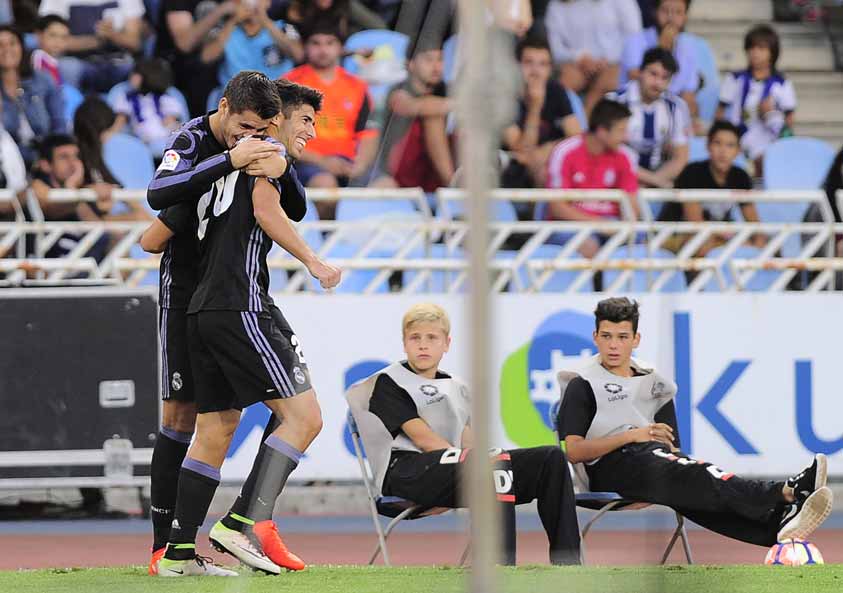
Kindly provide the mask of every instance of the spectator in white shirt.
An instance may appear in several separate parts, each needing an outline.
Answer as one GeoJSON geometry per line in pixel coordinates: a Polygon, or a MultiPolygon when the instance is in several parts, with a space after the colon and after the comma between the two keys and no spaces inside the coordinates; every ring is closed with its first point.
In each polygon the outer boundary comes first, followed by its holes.
{"type": "Polygon", "coordinates": [[[671,78],[677,70],[677,63],[671,52],[656,46],[646,52],[640,65],[639,79],[628,82],[620,91],[606,95],[611,99],[627,105],[632,113],[628,129],[627,143],[638,155],[638,179],[642,187],[672,188],[674,180],[687,164],[689,156],[689,137],[691,133],[691,119],[689,109],[683,99],[668,90],[671,78]]]}
{"type": "Polygon", "coordinates": [[[545,21],[547,33],[555,63],[561,66],[562,85],[578,93],[586,92],[585,106],[587,114],[606,92],[618,87],[620,61],[624,38],[641,30],[642,22],[639,8],[635,0],[555,0],[548,6],[545,21]]]}

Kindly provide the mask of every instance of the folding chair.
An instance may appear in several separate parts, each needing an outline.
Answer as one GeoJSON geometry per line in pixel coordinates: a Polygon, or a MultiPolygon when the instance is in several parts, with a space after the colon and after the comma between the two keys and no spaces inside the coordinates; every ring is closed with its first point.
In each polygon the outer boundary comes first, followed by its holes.
{"type": "MultiPolygon", "coordinates": [[[[372,445],[380,440],[376,432],[381,421],[368,410],[368,403],[376,375],[350,387],[346,395],[349,406],[347,420],[355,453],[360,469],[369,502],[370,511],[378,539],[376,546],[371,555],[368,564],[372,565],[382,551],[385,565],[391,566],[387,546],[387,540],[394,529],[401,521],[417,519],[444,513],[451,509],[424,507],[413,502],[396,496],[384,496],[377,487],[376,480],[365,458],[364,442],[372,445]],[[385,530],[380,523],[379,515],[390,519],[385,530]],[[361,424],[364,428],[361,434],[361,424]]],[[[470,548],[470,542],[460,557],[459,566],[463,566],[467,558],[470,548]]],[[[389,439],[384,442],[391,442],[392,436],[381,426],[389,439]]]]}
{"type": "MultiPolygon", "coordinates": [[[[581,464],[569,464],[574,483],[576,506],[597,512],[581,530],[581,559],[583,566],[586,561],[586,537],[593,526],[607,513],[611,511],[636,510],[651,506],[650,504],[625,498],[616,492],[593,492],[588,489],[587,475],[581,464]]],[[[685,556],[688,564],[693,564],[692,556],[682,515],[675,511],[677,525],[671,537],[663,554],[660,564],[664,566],[673,549],[677,539],[681,539],[685,556]]],[[[565,445],[560,439],[556,426],[561,403],[561,398],[550,407],[549,418],[558,442],[564,449],[565,445]]]]}

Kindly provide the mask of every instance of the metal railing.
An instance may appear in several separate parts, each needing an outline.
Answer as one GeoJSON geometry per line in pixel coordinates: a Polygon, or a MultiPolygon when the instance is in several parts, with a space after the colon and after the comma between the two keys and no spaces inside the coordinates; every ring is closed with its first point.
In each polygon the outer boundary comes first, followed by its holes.
{"type": "MultiPolygon", "coordinates": [[[[494,291],[537,292],[548,291],[571,292],[590,290],[601,276],[604,291],[655,291],[676,290],[699,291],[785,290],[799,273],[812,273],[803,284],[810,291],[833,289],[835,273],[843,270],[842,261],[834,256],[834,235],[843,233],[843,225],[835,224],[824,192],[732,192],[643,190],[638,197],[644,220],[632,220],[632,202],[625,193],[542,190],[495,190],[492,200],[546,203],[557,199],[617,201],[624,220],[588,222],[540,221],[498,221],[490,223],[490,239],[487,253],[494,291]],[[678,202],[816,203],[822,222],[704,222],[655,222],[648,217],[652,204],[668,200],[678,202]],[[593,258],[585,259],[578,252],[592,236],[600,236],[602,244],[593,258]],[[796,236],[801,240],[798,255],[782,256],[781,247],[796,236]],[[718,250],[701,257],[698,250],[716,236],[721,244],[718,250]],[[766,246],[748,251],[745,243],[756,234],[766,237],[766,246]],[[550,244],[560,233],[565,237],[558,246],[550,244]]],[[[297,226],[318,253],[345,269],[347,276],[361,278],[353,290],[363,293],[382,292],[398,271],[403,274],[403,282],[391,286],[405,292],[466,292],[468,272],[465,254],[469,227],[461,220],[450,220],[451,207],[466,196],[462,190],[444,189],[430,197],[418,189],[402,190],[363,188],[308,192],[309,200],[409,200],[418,207],[418,215],[405,217],[371,216],[349,221],[304,221],[297,226]],[[436,204],[437,216],[431,214],[430,203],[436,204]]],[[[129,254],[148,223],[118,222],[14,222],[0,223],[0,253],[8,253],[0,262],[4,285],[48,283],[118,283],[132,286],[157,280],[158,256],[129,254]],[[46,254],[66,232],[77,236],[78,242],[71,252],[60,258],[45,258],[46,254]],[[84,255],[106,234],[110,238],[106,255],[98,264],[84,255]],[[12,248],[26,243],[28,238],[35,251],[25,258],[12,248]]],[[[272,291],[288,293],[316,290],[305,269],[281,249],[271,254],[267,262],[274,272],[272,291]]],[[[49,196],[57,201],[94,200],[94,192],[58,190],[49,196]]],[[[145,200],[145,191],[118,190],[115,200],[145,200]]]]}

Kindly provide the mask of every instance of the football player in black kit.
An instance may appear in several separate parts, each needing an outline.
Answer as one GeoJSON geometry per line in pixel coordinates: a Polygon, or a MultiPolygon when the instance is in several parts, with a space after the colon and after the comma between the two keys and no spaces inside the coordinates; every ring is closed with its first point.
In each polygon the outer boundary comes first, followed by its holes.
{"type": "MultiPolygon", "coordinates": [[[[286,210],[304,212],[303,195],[299,204],[288,204],[290,194],[276,177],[252,176],[248,168],[227,173],[198,202],[199,280],[188,310],[188,333],[193,375],[196,384],[197,434],[182,465],[178,480],[178,493],[168,547],[157,568],[160,576],[233,574],[195,555],[195,533],[204,520],[219,479],[219,470],[244,407],[262,400],[284,424],[270,427],[251,472],[230,512],[213,527],[210,536],[215,548],[230,553],[250,567],[277,575],[282,568],[301,569],[305,565],[285,548],[271,519],[275,501],[304,451],[321,429],[321,415],[300,343],[268,295],[266,256],[274,241],[300,260],[326,289],[339,283],[340,271],[320,260],[293,228],[286,210]]],[[[311,89],[280,80],[275,85],[284,108],[271,135],[277,137],[292,158],[298,157],[309,139],[315,136],[315,114],[321,105],[321,94],[311,89]]]]}

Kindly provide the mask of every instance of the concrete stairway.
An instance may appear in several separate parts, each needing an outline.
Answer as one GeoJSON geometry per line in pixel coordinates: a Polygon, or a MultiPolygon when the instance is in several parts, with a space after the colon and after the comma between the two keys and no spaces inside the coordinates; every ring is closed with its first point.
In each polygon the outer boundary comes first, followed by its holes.
{"type": "MultiPolygon", "coordinates": [[[[837,148],[843,143],[843,73],[834,71],[831,45],[821,27],[817,25],[798,23],[773,24],[782,39],[782,49],[778,67],[794,82],[799,103],[796,114],[796,134],[823,138],[837,148]]],[[[742,41],[747,30],[756,23],[772,22],[772,2],[765,0],[704,0],[692,3],[688,30],[705,38],[713,48],[721,73],[745,68],[746,62],[742,41]]]]}

